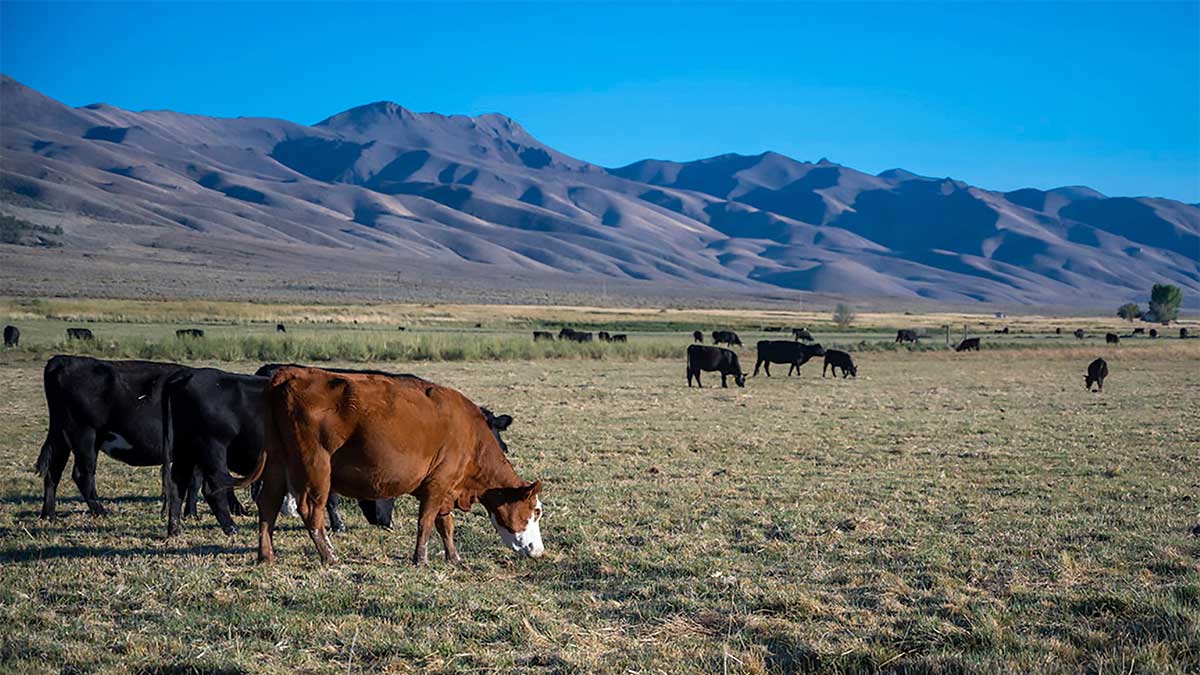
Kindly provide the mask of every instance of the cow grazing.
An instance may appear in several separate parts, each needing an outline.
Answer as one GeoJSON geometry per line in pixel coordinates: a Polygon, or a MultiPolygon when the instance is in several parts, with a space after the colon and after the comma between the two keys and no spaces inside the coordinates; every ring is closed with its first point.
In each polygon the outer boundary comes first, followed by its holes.
{"type": "Polygon", "coordinates": [[[204,331],[201,329],[193,329],[180,329],[175,332],[177,338],[204,338],[204,331]]]}
{"type": "MultiPolygon", "coordinates": [[[[161,393],[165,378],[185,367],[173,364],[138,361],[107,361],[86,357],[57,355],[51,358],[44,367],[44,388],[49,414],[49,428],[34,470],[45,480],[41,518],[55,519],[57,488],[68,458],[74,456],[72,476],[92,515],[104,515],[106,510],[99,500],[95,484],[96,461],[100,451],[130,466],[164,466],[162,474],[164,500],[171,492],[165,467],[162,440],[161,393]]],[[[194,481],[188,498],[190,514],[195,512],[194,481]]]]}
{"type": "Polygon", "coordinates": [[[580,332],[570,328],[564,327],[560,332],[558,336],[560,340],[568,340],[582,343],[583,342],[593,342],[593,334],[590,332],[580,332]]]}
{"type": "Polygon", "coordinates": [[[453,509],[470,510],[475,501],[482,503],[506,547],[528,557],[540,557],[544,551],[540,531],[540,481],[531,483],[520,479],[500,447],[479,406],[455,390],[419,379],[365,374],[333,373],[317,369],[285,367],[275,372],[263,397],[267,438],[256,470],[237,485],[246,485],[262,476],[263,489],[259,502],[259,562],[274,561],[273,536],[278,511],[289,485],[299,494],[298,507],[320,558],[326,565],[336,561],[325,528],[323,506],[332,491],[359,499],[379,500],[412,493],[420,502],[413,565],[427,564],[427,540],[434,526],[440,532],[448,562],[460,561],[453,539],[453,509]]]}
{"type": "Polygon", "coordinates": [[[792,331],[795,340],[801,340],[806,342],[810,342],[814,341],[814,338],[808,330],[803,328],[797,328],[792,331]]]}
{"type": "Polygon", "coordinates": [[[617,343],[627,343],[627,334],[614,334],[610,336],[609,342],[617,343]]]}
{"type": "Polygon", "coordinates": [[[825,356],[822,374],[825,378],[826,368],[830,369],[836,378],[839,367],[842,371],[842,377],[853,376],[856,380],[857,374],[857,369],[850,354],[843,351],[830,349],[825,351],[825,356]]]}
{"type": "Polygon", "coordinates": [[[287,333],[285,325],[281,323],[277,323],[276,328],[276,332],[279,333],[287,333]]]}
{"type": "Polygon", "coordinates": [[[398,331],[402,332],[406,331],[406,327],[402,326],[398,326],[397,329],[398,331]]]}
{"type": "Polygon", "coordinates": [[[6,348],[11,347],[15,348],[19,346],[20,332],[17,327],[10,325],[6,325],[3,331],[4,345],[6,348]]]}
{"type": "Polygon", "coordinates": [[[703,333],[697,330],[693,332],[692,337],[693,335],[693,342],[703,344],[704,340],[703,333]]]}
{"type": "Polygon", "coordinates": [[[757,376],[761,366],[769,378],[769,365],[772,363],[789,364],[788,376],[792,375],[793,369],[797,373],[802,365],[812,358],[824,355],[826,351],[818,344],[811,345],[785,340],[762,340],[757,343],[757,358],[753,376],[757,376]]]}
{"type": "Polygon", "coordinates": [[[1099,385],[1097,391],[1102,392],[1104,380],[1108,375],[1108,367],[1106,361],[1102,358],[1098,358],[1089,364],[1085,378],[1085,387],[1091,392],[1093,384],[1099,385]]]}
{"type": "Polygon", "coordinates": [[[692,344],[687,351],[687,374],[688,386],[691,388],[693,377],[697,387],[703,387],[699,376],[702,371],[721,372],[722,387],[727,389],[727,377],[732,375],[738,387],[745,387],[745,376],[740,366],[737,354],[731,350],[719,347],[692,344]]]}
{"type": "Polygon", "coordinates": [[[1055,334],[1057,335],[1061,335],[1062,333],[1062,328],[1060,327],[1056,327],[1055,330],[1055,334]]]}
{"type": "Polygon", "coordinates": [[[67,328],[66,332],[68,340],[94,340],[94,336],[90,329],[84,328],[67,328]]]}
{"type": "Polygon", "coordinates": [[[1138,327],[1133,329],[1132,333],[1133,335],[1144,334],[1146,330],[1142,327],[1138,327]]]}
{"type": "Polygon", "coordinates": [[[1078,339],[1083,339],[1086,337],[1085,333],[1083,329],[1076,329],[1074,332],[1074,336],[1078,339]]]}
{"type": "Polygon", "coordinates": [[[1157,339],[1158,335],[1158,333],[1157,329],[1151,328],[1149,331],[1149,337],[1152,339],[1157,339]]]}
{"type": "Polygon", "coordinates": [[[920,337],[916,330],[910,329],[899,329],[896,336],[895,343],[909,343],[916,344],[920,337]]]}
{"type": "Polygon", "coordinates": [[[610,334],[606,331],[599,331],[597,335],[600,340],[606,342],[610,342],[611,338],[610,334]]]}
{"type": "Polygon", "coordinates": [[[743,345],[735,331],[712,331],[712,340],[714,345],[724,344],[741,346],[743,345]]]}
{"type": "Polygon", "coordinates": [[[975,351],[979,351],[981,347],[980,342],[980,338],[975,337],[973,338],[964,338],[955,348],[955,352],[961,352],[974,350],[975,351]]]}
{"type": "Polygon", "coordinates": [[[1186,327],[1181,327],[1179,330],[1179,335],[1180,339],[1187,339],[1189,336],[1188,331],[1186,327]]]}
{"type": "Polygon", "coordinates": [[[1106,344],[1119,344],[1120,338],[1117,334],[1111,333],[1106,333],[1105,340],[1106,338],[1106,344]]]}
{"type": "Polygon", "coordinates": [[[559,331],[558,338],[561,340],[566,339],[570,339],[570,336],[575,333],[574,329],[568,327],[564,327],[559,331]]]}
{"type": "Polygon", "coordinates": [[[554,334],[546,331],[533,331],[533,339],[535,342],[540,341],[554,341],[555,339],[554,334]]]}

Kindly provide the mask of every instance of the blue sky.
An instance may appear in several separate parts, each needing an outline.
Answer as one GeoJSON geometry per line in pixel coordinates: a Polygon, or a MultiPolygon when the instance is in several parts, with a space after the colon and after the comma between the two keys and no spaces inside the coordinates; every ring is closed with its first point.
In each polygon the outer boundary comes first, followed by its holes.
{"type": "Polygon", "coordinates": [[[644,158],[687,160],[728,152],[753,153],[772,150],[812,162],[823,157],[872,173],[894,167],[998,189],[1085,184],[1112,195],[1150,195],[1200,202],[1200,2],[1113,4],[1109,3],[789,4],[744,3],[352,4],[0,3],[0,71],[72,106],[102,101],[130,109],[166,108],[201,114],[274,116],[310,124],[349,107],[386,98],[418,111],[509,114],[545,143],[576,157],[614,167],[644,158]]]}

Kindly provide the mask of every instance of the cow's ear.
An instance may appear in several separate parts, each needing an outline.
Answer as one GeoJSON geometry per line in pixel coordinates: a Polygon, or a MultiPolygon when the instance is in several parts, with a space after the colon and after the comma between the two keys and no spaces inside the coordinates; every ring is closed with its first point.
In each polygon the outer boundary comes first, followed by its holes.
{"type": "Polygon", "coordinates": [[[531,497],[536,497],[539,493],[541,489],[542,485],[542,480],[538,480],[525,487],[526,493],[526,498],[531,497]]]}
{"type": "Polygon", "coordinates": [[[510,426],[514,419],[510,415],[505,414],[494,417],[490,425],[497,431],[504,431],[510,426]]]}

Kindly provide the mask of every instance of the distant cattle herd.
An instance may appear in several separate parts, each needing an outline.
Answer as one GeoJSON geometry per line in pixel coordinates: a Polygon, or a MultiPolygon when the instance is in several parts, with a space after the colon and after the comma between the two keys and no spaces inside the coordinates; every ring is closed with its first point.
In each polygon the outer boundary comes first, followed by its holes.
{"type": "MultiPolygon", "coordinates": [[[[42,518],[55,518],[57,489],[68,459],[74,458],[72,478],[93,515],[106,513],[95,486],[96,463],[101,453],[131,466],[159,466],[168,537],[180,533],[184,517],[195,516],[201,494],[225,533],[237,531],[233,517],[246,513],[231,488],[251,485],[259,507],[259,561],[272,562],[275,521],[290,492],[322,562],[336,559],[325,531],[343,529],[338,494],[355,499],[369,524],[391,527],[394,498],[411,493],[419,502],[413,564],[426,564],[429,533],[438,530],[448,562],[459,560],[453,537],[453,513],[482,503],[506,548],[532,558],[542,554],[540,483],[520,479],[507,457],[508,447],[501,435],[512,423],[512,416],[495,414],[457,392],[414,375],[365,370],[319,369],[293,364],[265,364],[253,375],[145,361],[107,361],[89,357],[58,355],[46,362],[43,380],[50,421],[35,467],[43,482],[42,518]]],[[[816,357],[823,357],[822,377],[857,378],[857,366],[850,352],[822,347],[807,328],[796,328],[790,339],[758,340],[752,377],[770,375],[770,365],[788,365],[787,377],[816,357]]],[[[704,344],[705,333],[696,329],[686,350],[686,384],[702,388],[701,373],[719,373],[722,386],[746,387],[747,375],[734,348],[744,346],[735,330],[711,330],[711,345],[704,344]]],[[[628,334],[562,328],[557,332],[533,330],[533,341],[627,343],[628,334]]],[[[1102,357],[1086,366],[1085,388],[1102,392],[1110,368],[1102,357]]],[[[899,329],[894,343],[917,345],[922,336],[918,329],[899,329]]],[[[21,332],[12,325],[4,327],[4,347],[19,348],[21,332]]],[[[980,337],[963,337],[953,349],[957,352],[980,351],[980,337]]],[[[67,328],[68,341],[96,340],[89,328],[67,328]]],[[[201,328],[177,329],[178,339],[203,339],[201,328]]],[[[1106,332],[1105,343],[1119,346],[1121,335],[1106,332]]],[[[1127,337],[1145,334],[1140,328],[1127,337]]]]}

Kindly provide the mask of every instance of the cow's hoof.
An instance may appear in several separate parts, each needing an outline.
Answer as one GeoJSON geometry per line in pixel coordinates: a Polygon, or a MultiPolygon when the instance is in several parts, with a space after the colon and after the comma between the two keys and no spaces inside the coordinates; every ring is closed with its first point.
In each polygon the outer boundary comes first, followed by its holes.
{"type": "Polygon", "coordinates": [[[273,555],[265,556],[260,553],[257,559],[257,564],[264,565],[270,565],[275,563],[275,556],[273,555]]]}
{"type": "Polygon", "coordinates": [[[96,504],[94,505],[89,505],[89,512],[91,516],[98,517],[105,517],[109,514],[107,509],[101,505],[96,504]]]}
{"type": "Polygon", "coordinates": [[[235,526],[230,526],[228,527],[222,527],[223,533],[229,536],[237,535],[239,529],[235,526]]]}

